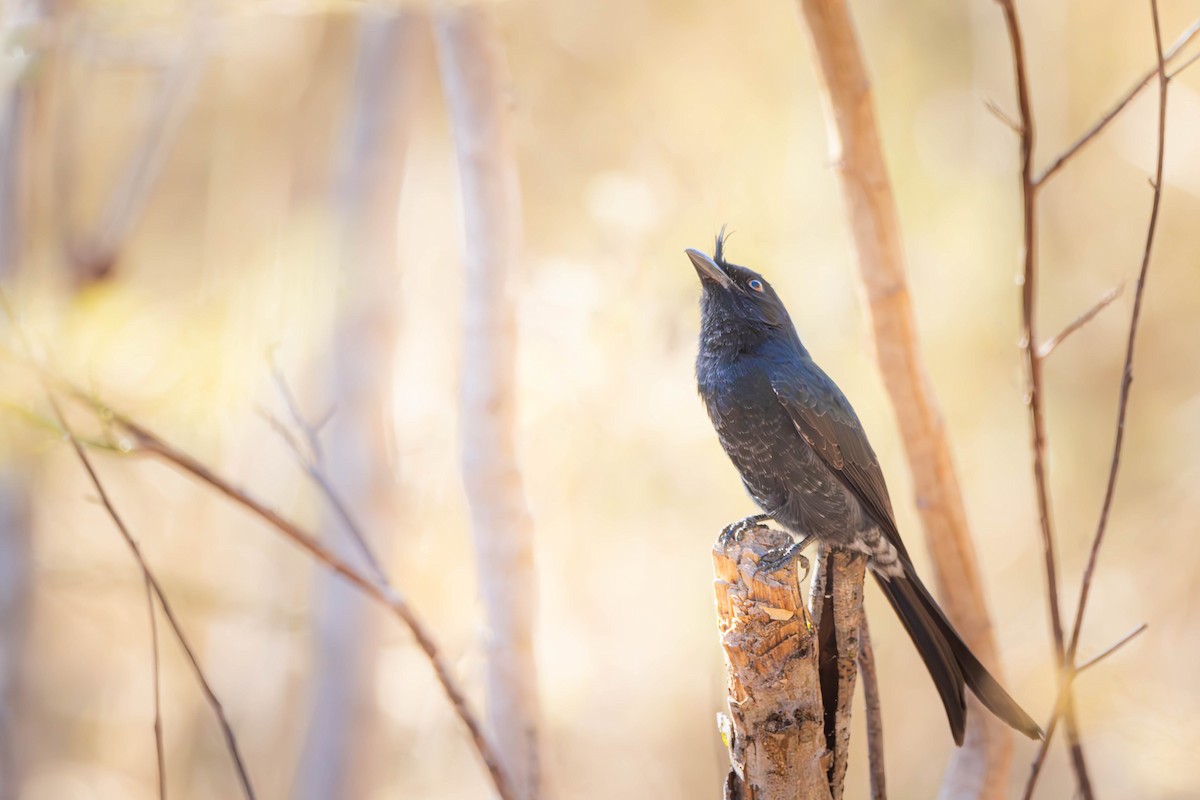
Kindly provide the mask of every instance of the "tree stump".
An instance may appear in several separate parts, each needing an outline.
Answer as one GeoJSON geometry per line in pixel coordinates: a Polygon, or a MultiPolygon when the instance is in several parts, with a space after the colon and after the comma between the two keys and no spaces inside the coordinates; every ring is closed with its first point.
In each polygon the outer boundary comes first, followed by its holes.
{"type": "Polygon", "coordinates": [[[831,798],[826,775],[823,711],[817,663],[817,633],[801,596],[795,560],[772,571],[759,568],[764,555],[790,543],[787,533],[756,527],[746,532],[740,541],[717,542],[713,550],[718,623],[728,671],[729,717],[720,717],[721,732],[730,752],[732,767],[724,786],[727,800],[795,800],[799,798],[831,798]]]}

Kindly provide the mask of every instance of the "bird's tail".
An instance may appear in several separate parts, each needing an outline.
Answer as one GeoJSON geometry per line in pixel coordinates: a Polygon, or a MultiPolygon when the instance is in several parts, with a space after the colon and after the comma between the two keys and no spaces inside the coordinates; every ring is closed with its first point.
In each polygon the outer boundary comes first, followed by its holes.
{"type": "Polygon", "coordinates": [[[1011,697],[977,659],[954,629],[920,580],[908,568],[906,577],[894,577],[873,573],[880,587],[905,627],[927,667],[944,704],[955,742],[961,746],[963,742],[966,716],[964,685],[970,688],[983,705],[999,718],[1015,729],[1034,739],[1042,738],[1042,731],[1036,723],[1011,697]]]}

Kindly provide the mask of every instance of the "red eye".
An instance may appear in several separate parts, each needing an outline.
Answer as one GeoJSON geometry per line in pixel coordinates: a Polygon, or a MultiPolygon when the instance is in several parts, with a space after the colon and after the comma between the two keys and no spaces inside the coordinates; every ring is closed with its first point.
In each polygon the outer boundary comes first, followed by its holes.
{"type": "Polygon", "coordinates": [[[760,293],[764,291],[764,287],[762,281],[756,279],[752,279],[748,284],[749,288],[755,291],[760,293]]]}

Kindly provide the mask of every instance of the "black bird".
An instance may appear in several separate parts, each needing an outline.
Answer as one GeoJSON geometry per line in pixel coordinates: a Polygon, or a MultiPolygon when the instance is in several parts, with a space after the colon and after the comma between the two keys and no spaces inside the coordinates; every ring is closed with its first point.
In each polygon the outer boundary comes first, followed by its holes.
{"type": "Polygon", "coordinates": [[[899,535],[882,471],[857,415],[837,385],[811,358],[778,294],[757,271],[725,261],[723,231],[717,237],[713,258],[692,248],[686,251],[702,283],[700,339],[696,368],[699,392],[724,449],[739,471],[746,489],[762,512],[727,527],[722,535],[735,537],[756,524],[772,519],[800,539],[786,555],[791,556],[810,539],[866,553],[870,570],[919,651],[941,696],[956,744],[962,745],[966,715],[964,684],[998,717],[1031,738],[1040,739],[1043,732],[987,671],[962,640],[919,579],[899,535]]]}

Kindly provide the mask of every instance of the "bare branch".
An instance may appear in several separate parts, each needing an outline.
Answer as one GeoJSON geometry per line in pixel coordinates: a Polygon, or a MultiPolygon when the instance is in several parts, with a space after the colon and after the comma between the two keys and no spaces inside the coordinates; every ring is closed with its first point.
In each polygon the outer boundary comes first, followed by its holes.
{"type": "MultiPolygon", "coordinates": [[[[355,542],[361,555],[374,574],[374,580],[383,585],[390,585],[387,575],[361,527],[355,519],[338,492],[334,488],[324,468],[320,449],[315,445],[317,429],[309,425],[302,417],[296,416],[296,425],[306,432],[312,452],[311,456],[305,453],[302,446],[288,427],[264,409],[259,409],[259,414],[292,451],[298,462],[315,485],[319,488],[337,517],[355,542]]],[[[285,380],[281,374],[276,376],[287,397],[292,396],[285,380]]],[[[299,415],[299,409],[291,399],[288,403],[290,412],[294,415],[299,415]]]]}
{"type": "Polygon", "coordinates": [[[1022,132],[1020,124],[1015,121],[992,100],[988,98],[985,101],[985,106],[989,112],[993,114],[999,121],[1019,136],[1022,132]]]}
{"type": "Polygon", "coordinates": [[[189,454],[171,445],[129,418],[114,411],[75,389],[75,395],[95,410],[98,416],[109,421],[130,438],[135,449],[152,454],[193,476],[268,523],[296,545],[345,579],[369,597],[387,607],[394,616],[407,626],[433,668],[436,676],[457,715],[465,726],[501,800],[515,800],[500,763],[486,738],[475,714],[444,660],[428,628],[398,591],[389,585],[382,585],[365,576],[316,540],[314,536],[214,473],[189,454]]]}
{"type": "Polygon", "coordinates": [[[1094,666],[1119,650],[1146,630],[1149,629],[1147,623],[1143,623],[1105,650],[1082,664],[1078,665],[1075,669],[1075,674],[1077,675],[1094,666]]]}
{"type": "MultiPolygon", "coordinates": [[[[1200,51],[1188,59],[1181,65],[1167,75],[1167,79],[1170,80],[1176,77],[1185,70],[1200,60],[1200,51]]],[[[1200,26],[1200,20],[1195,24],[1200,26]]]]}
{"type": "MultiPolygon", "coordinates": [[[[1079,773],[1082,751],[1073,728],[1072,713],[1071,683],[1077,671],[1073,667],[1087,603],[1095,573],[1100,548],[1103,543],[1114,497],[1124,439],[1124,431],[1133,374],[1133,359],[1145,288],[1161,203],[1169,77],[1166,72],[1166,56],[1162,49],[1161,29],[1156,0],[1150,0],[1156,48],[1159,97],[1156,161],[1152,204],[1128,334],[1118,404],[1116,431],[1107,485],[1098,523],[1089,553],[1060,680],[1060,692],[1044,738],[1034,759],[1024,794],[1026,800],[1031,797],[1047,753],[1059,716],[1066,716],[1073,760],[1079,773]]],[[[1080,774],[1082,794],[1091,797],[1091,786],[1082,782],[1086,774],[1080,774]]]]}
{"type": "Polygon", "coordinates": [[[1022,269],[1022,347],[1026,358],[1029,386],[1027,401],[1032,423],[1032,447],[1034,458],[1034,471],[1051,619],[1057,663],[1061,667],[1065,644],[1057,585],[1057,566],[1049,491],[1045,465],[1046,437],[1042,396],[1042,366],[1036,343],[1036,307],[1038,271],[1036,185],[1031,176],[1035,142],[1035,128],[1030,98],[1023,41],[1015,7],[1012,0],[1000,0],[1010,42],[1021,123],[1021,186],[1023,221],[1022,269]]]}
{"type": "Polygon", "coordinates": [[[1088,323],[1121,294],[1124,288],[1123,282],[1107,292],[1092,306],[1068,325],[1059,333],[1041,345],[1038,349],[1038,359],[1045,359],[1069,336],[1088,323]]]}
{"type": "MultiPolygon", "coordinates": [[[[1064,633],[1058,587],[1058,567],[1046,463],[1047,436],[1043,403],[1042,360],[1038,350],[1036,302],[1038,273],[1037,200],[1037,185],[1032,172],[1036,137],[1023,40],[1014,0],[998,0],[1002,10],[1012,53],[1013,68],[1022,129],[1020,140],[1021,164],[1020,172],[1023,222],[1022,319],[1023,330],[1022,347],[1026,361],[1029,387],[1027,399],[1031,420],[1033,467],[1047,587],[1047,601],[1053,636],[1056,665],[1061,676],[1067,674],[1064,633]]],[[[1080,791],[1085,800],[1090,800],[1092,792],[1081,744],[1078,740],[1070,681],[1064,679],[1061,704],[1071,738],[1071,756],[1080,791]]],[[[1031,792],[1040,763],[1036,763],[1026,791],[1031,792]]],[[[1049,731],[1042,745],[1049,741],[1049,731]]]]}
{"type": "MultiPolygon", "coordinates": [[[[1065,667],[1065,641],[1058,587],[1058,567],[1046,461],[1047,439],[1043,400],[1042,359],[1037,346],[1037,282],[1038,278],[1037,185],[1032,176],[1032,170],[1036,138],[1023,41],[1014,0],[999,0],[1011,48],[1015,83],[1021,120],[1021,187],[1023,230],[1022,249],[1022,349],[1025,356],[1029,385],[1026,402],[1030,412],[1034,476],[1046,580],[1048,608],[1053,637],[1056,666],[1061,675],[1065,667]]],[[[1084,798],[1090,798],[1090,785],[1081,747],[1075,746],[1072,753],[1078,781],[1084,798]]],[[[1074,717],[1069,682],[1065,682],[1062,704],[1068,715],[1068,725],[1073,724],[1074,717]]],[[[1043,743],[1049,740],[1049,730],[1043,743]]]]}
{"type": "MultiPolygon", "coordinates": [[[[285,375],[279,367],[272,352],[268,358],[274,382],[278,391],[282,397],[295,426],[303,432],[311,453],[310,458],[305,458],[295,442],[289,435],[284,437],[299,457],[306,462],[310,461],[320,463],[323,458],[319,435],[321,427],[336,413],[336,409],[332,409],[322,417],[319,424],[310,424],[305,417],[285,375]]],[[[275,421],[273,417],[268,417],[269,421],[275,421]]]]}
{"type": "Polygon", "coordinates": [[[1125,424],[1133,375],[1133,364],[1137,334],[1143,305],[1144,293],[1161,206],[1168,86],[1157,5],[1157,0],[1150,0],[1158,60],[1159,94],[1158,133],[1153,195],[1150,219],[1136,287],[1134,305],[1129,327],[1118,405],[1115,439],[1106,490],[1098,523],[1085,569],[1068,653],[1074,659],[1098,559],[1099,550],[1103,543],[1113,502],[1124,441],[1125,424]]]}
{"type": "MultiPolygon", "coordinates": [[[[836,165],[854,245],[857,274],[867,301],[878,367],[896,414],[939,593],[948,616],[971,649],[999,680],[1003,680],[996,645],[947,433],[923,361],[909,289],[897,210],[889,179],[871,95],[871,80],[846,0],[799,0],[798,4],[812,47],[818,81],[824,96],[831,163],[836,165]]],[[[999,796],[1008,784],[1012,752],[1011,732],[1003,723],[984,711],[972,695],[967,720],[967,746],[953,755],[945,783],[962,796],[999,796]]]]}
{"type": "MultiPolygon", "coordinates": [[[[1034,181],[1035,185],[1041,185],[1056,173],[1087,144],[1109,125],[1125,108],[1159,73],[1159,65],[1156,63],[1106,112],[1078,139],[1058,156],[1054,160],[1034,181]]],[[[1169,62],[1183,50],[1200,32],[1200,19],[1188,27],[1163,55],[1163,62],[1169,62]]],[[[1168,80],[1181,72],[1200,58],[1200,52],[1186,61],[1183,65],[1167,76],[1168,80]]]]}
{"type": "Polygon", "coordinates": [[[886,800],[886,776],[884,754],[884,741],[880,698],[877,673],[866,613],[860,620],[858,665],[863,687],[869,766],[871,800],[886,800]]]}
{"type": "MultiPolygon", "coordinates": [[[[250,800],[254,800],[255,796],[231,726],[225,714],[223,707],[208,681],[196,655],[186,637],[160,584],[148,565],[138,545],[111,501],[89,458],[67,422],[57,400],[47,385],[46,393],[57,420],[67,434],[73,449],[88,475],[99,496],[101,502],[121,534],[141,570],[145,580],[163,608],[164,613],[178,641],[184,650],[209,704],[216,715],[238,775],[244,795],[250,800]]],[[[160,788],[165,779],[161,764],[161,723],[157,709],[157,655],[155,661],[156,687],[156,740],[159,746],[160,772],[160,788]]]]}
{"type": "Polygon", "coordinates": [[[153,590],[148,574],[143,572],[151,635],[152,667],[154,706],[154,725],[159,796],[160,800],[166,800],[167,790],[164,739],[161,709],[159,641],[153,590]]]}
{"type": "MultiPolygon", "coordinates": [[[[18,335],[24,344],[25,354],[13,354],[20,362],[35,372],[46,385],[53,383],[91,409],[99,420],[112,426],[128,440],[117,443],[117,448],[123,452],[144,452],[155,456],[206,484],[266,522],[304,551],[372,599],[384,606],[408,628],[429,661],[442,688],[459,718],[468,730],[473,744],[488,772],[500,800],[516,800],[500,762],[484,734],[478,719],[445,662],[429,630],[397,589],[371,580],[321,544],[314,536],[213,472],[192,456],[155,435],[144,427],[55,375],[27,354],[33,350],[19,325],[18,335]]],[[[16,327],[17,318],[4,292],[0,289],[0,308],[16,327]]],[[[156,591],[169,620],[174,619],[161,594],[156,591]]],[[[78,450],[82,449],[78,438],[71,434],[71,440],[78,450]]]]}

